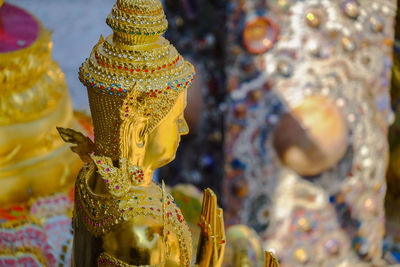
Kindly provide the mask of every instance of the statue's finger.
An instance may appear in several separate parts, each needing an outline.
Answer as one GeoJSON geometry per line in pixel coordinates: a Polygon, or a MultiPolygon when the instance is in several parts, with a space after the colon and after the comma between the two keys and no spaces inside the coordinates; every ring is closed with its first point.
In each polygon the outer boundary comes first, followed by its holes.
{"type": "Polygon", "coordinates": [[[212,201],[211,198],[210,191],[207,187],[204,192],[204,200],[206,209],[205,214],[205,220],[206,224],[210,224],[211,202],[212,201]]]}
{"type": "Polygon", "coordinates": [[[225,244],[226,237],[225,236],[224,222],[223,215],[223,210],[220,208],[218,208],[217,211],[217,227],[218,235],[220,238],[221,244],[225,244]]]}
{"type": "Polygon", "coordinates": [[[211,234],[214,235],[217,231],[217,199],[215,194],[210,190],[210,211],[210,218],[209,222],[212,227],[211,228],[211,234]]]}

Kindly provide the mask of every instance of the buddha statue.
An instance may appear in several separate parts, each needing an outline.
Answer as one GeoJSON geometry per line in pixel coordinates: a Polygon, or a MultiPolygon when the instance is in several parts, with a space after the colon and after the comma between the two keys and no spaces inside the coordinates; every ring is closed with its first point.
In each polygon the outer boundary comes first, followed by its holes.
{"type": "Polygon", "coordinates": [[[74,117],[70,98],[62,72],[56,62],[51,59],[52,44],[50,31],[42,27],[39,21],[24,10],[4,2],[0,10],[0,156],[0,205],[26,201],[33,197],[44,196],[68,188],[72,186],[74,177],[82,166],[78,157],[69,151],[69,145],[62,142],[59,138],[55,126],[72,127],[79,127],[74,117]]]}
{"type": "MultiPolygon", "coordinates": [[[[189,132],[183,113],[186,106],[187,90],[195,76],[194,67],[180,56],[176,50],[162,35],[167,30],[167,22],[160,0],[118,0],[107,19],[107,23],[113,30],[113,34],[106,38],[100,37],[90,56],[82,65],[79,72],[79,78],[87,88],[94,129],[94,142],[80,133],[70,129],[58,128],[63,140],[77,144],[73,149],[85,163],[76,181],[73,227],[74,231],[73,256],[73,266],[191,266],[192,258],[192,246],[191,233],[179,208],[170,194],[166,192],[164,184],[159,185],[151,180],[154,170],[173,160],[181,137],[189,132]]],[[[195,264],[199,266],[221,266],[225,243],[222,210],[217,208],[216,195],[208,188],[204,193],[200,223],[201,231],[195,264]]]]}
{"type": "Polygon", "coordinates": [[[56,126],[81,128],[81,124],[73,112],[70,98],[62,71],[51,57],[52,44],[50,31],[42,26],[38,19],[19,7],[0,1],[0,266],[69,266],[72,235],[70,231],[73,202],[69,193],[73,186],[73,182],[82,166],[78,156],[70,151],[70,145],[61,141],[57,133],[56,126]]]}

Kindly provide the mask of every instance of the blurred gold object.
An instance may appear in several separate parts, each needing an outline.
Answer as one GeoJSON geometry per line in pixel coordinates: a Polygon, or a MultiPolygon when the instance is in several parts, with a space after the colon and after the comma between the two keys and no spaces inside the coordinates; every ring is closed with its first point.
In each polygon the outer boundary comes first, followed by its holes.
{"type": "MultiPolygon", "coordinates": [[[[23,48],[6,50],[0,53],[0,205],[24,201],[32,197],[47,195],[61,190],[72,185],[74,177],[82,165],[79,161],[78,157],[69,151],[69,146],[59,139],[56,129],[56,125],[67,127],[76,126],[73,116],[72,107],[63,74],[58,66],[51,58],[51,51],[52,45],[50,32],[42,27],[35,19],[29,18],[38,31],[36,39],[30,44],[23,48]]],[[[0,18],[4,23],[8,18],[16,23],[20,17],[15,18],[3,12],[0,18]]],[[[2,8],[18,9],[8,4],[4,4],[2,8]]],[[[30,16],[27,12],[25,16],[30,16]]]]}
{"type": "MultiPolygon", "coordinates": [[[[120,266],[190,266],[192,258],[192,244],[190,231],[180,210],[171,195],[166,192],[164,184],[160,186],[152,181],[153,171],[173,160],[180,141],[180,136],[188,133],[188,127],[183,115],[186,105],[187,89],[191,84],[195,75],[193,66],[182,58],[173,46],[161,36],[167,28],[167,22],[160,0],[118,0],[107,19],[107,23],[115,33],[105,39],[102,36],[89,57],[83,64],[79,72],[80,81],[87,87],[94,128],[94,143],[77,132],[70,129],[58,128],[63,140],[77,144],[73,149],[86,163],[77,179],[75,194],[73,266],[108,266],[112,264],[120,266]]],[[[203,230],[199,241],[198,266],[205,267],[217,267],[221,265],[225,244],[222,210],[218,209],[215,193],[208,189],[204,195],[200,224],[203,230]]]]}
{"type": "Polygon", "coordinates": [[[343,156],[346,151],[348,142],[348,127],[344,118],[339,109],[334,102],[323,96],[308,96],[289,113],[285,115],[277,126],[274,133],[274,146],[283,164],[294,170],[300,175],[310,176],[318,174],[334,166],[343,156]],[[292,131],[286,131],[289,126],[292,131]]]}
{"type": "Polygon", "coordinates": [[[228,228],[226,232],[226,236],[227,244],[225,250],[225,255],[222,267],[251,267],[256,266],[261,267],[264,262],[264,255],[263,250],[262,243],[259,237],[255,231],[247,226],[238,224],[240,225],[233,225],[228,228]]]}
{"type": "Polygon", "coordinates": [[[264,252],[265,258],[265,267],[279,267],[279,265],[278,261],[273,254],[273,253],[266,251],[264,252]]]}

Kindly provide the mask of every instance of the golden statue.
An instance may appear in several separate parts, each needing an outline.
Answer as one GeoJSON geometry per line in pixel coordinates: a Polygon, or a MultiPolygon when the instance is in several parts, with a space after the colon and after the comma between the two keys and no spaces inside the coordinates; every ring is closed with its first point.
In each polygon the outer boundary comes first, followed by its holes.
{"type": "MultiPolygon", "coordinates": [[[[115,32],[104,40],[102,36],[89,57],[80,68],[79,75],[81,82],[87,87],[94,128],[94,142],[79,133],[69,129],[58,128],[63,140],[77,144],[73,149],[86,163],[76,181],[74,219],[73,223],[74,231],[73,266],[190,266],[192,259],[192,240],[190,231],[180,210],[171,195],[165,191],[164,184],[161,186],[152,181],[153,171],[173,160],[180,141],[180,136],[188,133],[188,127],[184,118],[187,90],[196,75],[193,66],[182,58],[171,44],[161,36],[167,29],[167,22],[160,0],[118,0],[107,19],[107,23],[115,32]]],[[[216,195],[208,188],[203,197],[203,208],[199,223],[202,228],[195,265],[200,266],[221,267],[225,243],[224,228],[222,210],[217,208],[216,195]]]]}
{"type": "Polygon", "coordinates": [[[23,9],[0,0],[0,173],[0,266],[68,266],[72,244],[72,235],[69,230],[73,203],[70,194],[75,179],[82,165],[80,158],[69,150],[70,145],[61,141],[55,126],[59,125],[65,127],[79,127],[79,118],[75,120],[69,95],[62,71],[51,57],[52,44],[50,31],[44,28],[38,20],[23,9]]]}
{"type": "Polygon", "coordinates": [[[78,127],[78,123],[74,118],[70,98],[63,75],[56,62],[51,59],[52,44],[50,31],[42,27],[39,21],[26,12],[5,2],[0,9],[0,206],[4,207],[7,204],[26,201],[33,197],[44,196],[71,187],[78,172],[82,165],[78,157],[69,151],[69,145],[64,143],[59,137],[55,128],[56,124],[65,127],[78,127]],[[14,25],[25,24],[23,30],[14,25]]]}

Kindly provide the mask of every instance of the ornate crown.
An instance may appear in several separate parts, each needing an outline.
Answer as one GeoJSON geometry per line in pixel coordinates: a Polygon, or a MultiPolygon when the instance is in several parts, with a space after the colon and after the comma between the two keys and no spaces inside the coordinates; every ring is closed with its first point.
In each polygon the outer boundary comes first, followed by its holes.
{"type": "Polygon", "coordinates": [[[114,31],[113,35],[106,38],[101,37],[90,56],[82,65],[79,72],[79,78],[88,90],[90,106],[92,113],[94,128],[96,150],[97,154],[109,156],[114,160],[119,159],[119,144],[121,140],[119,129],[124,119],[133,108],[136,116],[141,116],[148,119],[148,129],[149,133],[161,121],[173,106],[178,95],[190,86],[193,81],[195,74],[194,67],[180,56],[177,51],[166,39],[161,36],[167,29],[167,22],[160,0],[118,0],[107,19],[107,23],[114,31]]]}

